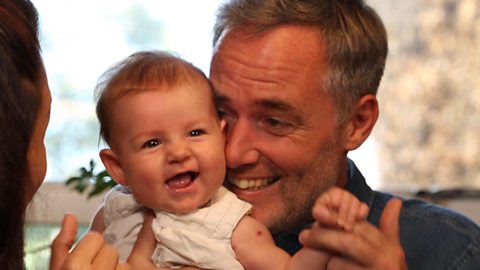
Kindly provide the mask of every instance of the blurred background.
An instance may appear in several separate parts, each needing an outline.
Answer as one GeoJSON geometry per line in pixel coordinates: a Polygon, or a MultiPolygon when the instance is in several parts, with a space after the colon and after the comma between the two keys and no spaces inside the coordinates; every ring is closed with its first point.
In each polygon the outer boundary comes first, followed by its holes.
{"type": "MultiPolygon", "coordinates": [[[[384,20],[389,36],[389,53],[386,70],[378,95],[381,113],[379,121],[371,137],[363,146],[349,154],[359,167],[372,187],[406,196],[419,197],[453,208],[480,222],[480,158],[480,51],[480,0],[408,0],[398,1],[368,0],[384,20]]],[[[27,219],[27,269],[47,269],[50,241],[58,231],[58,226],[65,212],[72,212],[78,217],[84,231],[93,213],[101,202],[101,195],[88,198],[63,183],[72,176],[77,175],[80,167],[87,166],[92,159],[96,162],[95,173],[104,170],[98,158],[98,125],[95,116],[93,90],[99,76],[109,67],[135,51],[145,49],[173,50],[208,74],[211,51],[212,31],[216,10],[222,0],[197,1],[193,0],[137,0],[33,0],[39,11],[41,22],[41,35],[43,54],[53,98],[51,119],[46,138],[48,157],[47,181],[41,188],[30,208],[27,219]]]]}

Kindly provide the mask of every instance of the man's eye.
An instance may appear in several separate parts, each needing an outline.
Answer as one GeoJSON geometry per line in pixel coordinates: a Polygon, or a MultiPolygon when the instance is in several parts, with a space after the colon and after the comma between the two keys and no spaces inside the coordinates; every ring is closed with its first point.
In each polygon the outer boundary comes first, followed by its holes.
{"type": "Polygon", "coordinates": [[[260,126],[267,131],[272,134],[278,136],[282,136],[287,134],[291,132],[293,127],[291,123],[272,117],[268,117],[270,118],[266,118],[260,122],[260,126]]]}
{"type": "Polygon", "coordinates": [[[222,120],[223,119],[231,118],[231,117],[228,112],[228,111],[220,109],[217,111],[219,118],[220,119],[222,120]]]}
{"type": "Polygon", "coordinates": [[[219,109],[218,112],[218,113],[220,120],[224,120],[228,126],[235,122],[236,119],[234,114],[230,113],[226,110],[219,109]]]}
{"type": "Polygon", "coordinates": [[[276,128],[285,126],[285,123],[284,122],[279,120],[280,119],[272,118],[267,118],[265,121],[267,125],[273,128],[276,128]]]}
{"type": "Polygon", "coordinates": [[[160,145],[160,141],[157,139],[153,139],[149,140],[143,144],[143,147],[146,148],[152,148],[157,146],[160,145]]]}
{"type": "Polygon", "coordinates": [[[199,136],[205,134],[205,131],[200,129],[198,129],[190,131],[188,135],[191,137],[194,137],[199,136]]]}

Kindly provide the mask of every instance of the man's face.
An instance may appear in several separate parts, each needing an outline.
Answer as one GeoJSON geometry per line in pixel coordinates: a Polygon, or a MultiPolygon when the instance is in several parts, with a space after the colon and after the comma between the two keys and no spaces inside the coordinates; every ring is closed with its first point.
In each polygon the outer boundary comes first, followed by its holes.
{"type": "Polygon", "coordinates": [[[335,126],[333,98],[320,88],[320,77],[327,71],[322,61],[323,49],[319,40],[318,32],[312,28],[296,26],[283,26],[256,37],[251,37],[240,31],[232,31],[226,35],[215,49],[212,61],[210,77],[218,99],[220,114],[227,123],[226,132],[227,186],[241,198],[249,202],[254,206],[252,215],[268,226],[273,234],[310,221],[312,205],[319,194],[329,187],[337,183],[344,183],[346,176],[345,152],[342,145],[343,139],[338,137],[339,131],[335,126]]]}

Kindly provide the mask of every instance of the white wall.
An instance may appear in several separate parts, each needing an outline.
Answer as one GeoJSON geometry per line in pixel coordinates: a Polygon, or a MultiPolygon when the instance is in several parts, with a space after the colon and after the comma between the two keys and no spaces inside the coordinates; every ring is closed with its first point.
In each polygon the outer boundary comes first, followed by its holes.
{"type": "Polygon", "coordinates": [[[88,224],[99,205],[100,205],[104,196],[101,195],[88,199],[85,194],[80,194],[62,183],[57,183],[47,182],[42,185],[29,206],[26,217],[26,222],[51,223],[60,223],[62,220],[65,213],[69,212],[75,214],[79,223],[88,224]]]}

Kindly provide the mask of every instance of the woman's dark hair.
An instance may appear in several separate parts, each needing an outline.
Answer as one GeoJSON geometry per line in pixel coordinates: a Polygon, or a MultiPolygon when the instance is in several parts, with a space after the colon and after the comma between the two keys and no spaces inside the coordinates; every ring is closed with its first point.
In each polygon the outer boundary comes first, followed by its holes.
{"type": "Polygon", "coordinates": [[[0,7],[0,269],[24,269],[23,256],[23,237],[26,187],[30,184],[27,155],[41,98],[39,84],[44,71],[41,59],[38,35],[38,14],[32,3],[24,0],[0,0],[0,7]]]}

